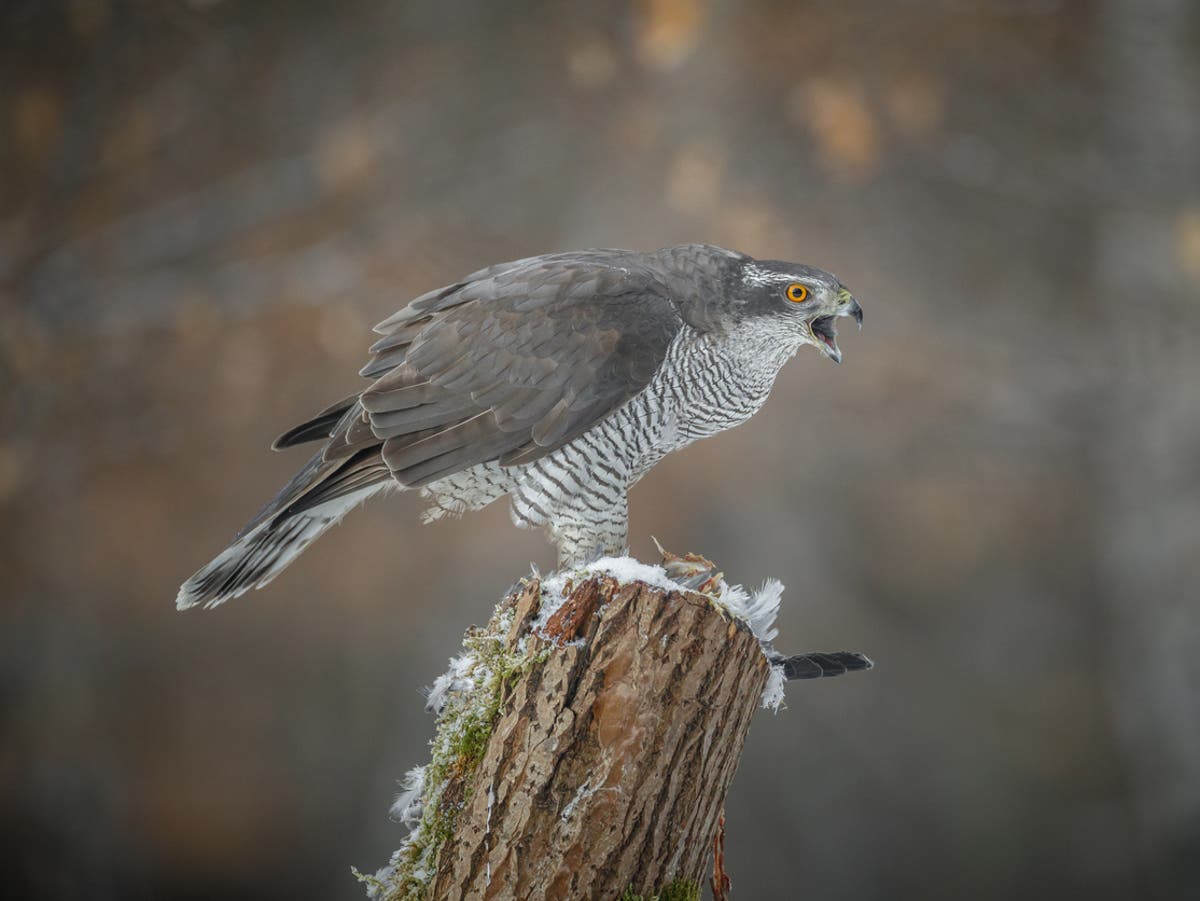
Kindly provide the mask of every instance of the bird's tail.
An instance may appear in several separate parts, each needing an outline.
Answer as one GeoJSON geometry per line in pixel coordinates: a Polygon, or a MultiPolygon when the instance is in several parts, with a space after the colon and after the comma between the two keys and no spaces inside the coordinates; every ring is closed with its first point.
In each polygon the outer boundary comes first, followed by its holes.
{"type": "MultiPolygon", "coordinates": [[[[242,531],[229,546],[182,585],[176,599],[176,608],[183,610],[199,605],[211,608],[253,589],[267,585],[307,548],[317,537],[336,524],[353,508],[393,482],[379,473],[370,473],[374,478],[360,478],[357,485],[352,480],[334,478],[319,453],[242,531]]],[[[356,467],[361,477],[366,467],[356,467]]]]}

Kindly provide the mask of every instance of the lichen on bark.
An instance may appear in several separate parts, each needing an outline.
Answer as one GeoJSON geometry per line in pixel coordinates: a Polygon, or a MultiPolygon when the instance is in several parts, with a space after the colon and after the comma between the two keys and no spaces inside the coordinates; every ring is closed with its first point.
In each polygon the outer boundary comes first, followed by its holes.
{"type": "Polygon", "coordinates": [[[531,664],[544,657],[544,651],[529,651],[527,641],[510,641],[518,598],[540,596],[540,586],[537,580],[525,583],[523,591],[506,597],[497,607],[487,627],[469,629],[463,643],[465,663],[460,663],[458,677],[467,682],[466,687],[448,691],[438,718],[419,801],[423,809],[418,823],[387,865],[374,876],[358,876],[368,887],[368,894],[383,901],[425,901],[442,845],[453,833],[457,817],[474,788],[472,779],[512,682],[531,664]]]}

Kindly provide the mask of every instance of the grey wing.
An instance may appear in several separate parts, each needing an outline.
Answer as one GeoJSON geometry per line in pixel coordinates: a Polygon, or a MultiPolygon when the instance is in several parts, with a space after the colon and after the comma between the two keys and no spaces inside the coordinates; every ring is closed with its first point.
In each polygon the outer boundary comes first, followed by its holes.
{"type": "Polygon", "coordinates": [[[382,334],[363,373],[379,376],[337,426],[325,454],[326,459],[351,457],[380,442],[383,461],[398,481],[409,487],[421,486],[477,464],[494,460],[505,466],[531,462],[578,436],[643,389],[661,364],[681,321],[661,279],[638,255],[618,250],[540,257],[481,271],[463,282],[423,296],[377,327],[382,334]]]}

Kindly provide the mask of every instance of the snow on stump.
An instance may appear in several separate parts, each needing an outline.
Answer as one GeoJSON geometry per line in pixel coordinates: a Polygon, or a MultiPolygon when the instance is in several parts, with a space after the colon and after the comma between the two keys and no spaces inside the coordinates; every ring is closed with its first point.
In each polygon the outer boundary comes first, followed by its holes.
{"type": "Polygon", "coordinates": [[[782,585],[770,583],[755,595],[727,585],[703,558],[668,557],[667,570],[623,558],[602,560],[570,576],[525,580],[498,606],[487,628],[468,631],[463,652],[430,691],[429,707],[440,716],[429,765],[410,771],[392,812],[413,830],[387,866],[366,880],[370,896],[380,899],[539,898],[696,899],[721,829],[723,805],[754,713],[760,704],[778,707],[783,695],[784,667],[768,652],[782,585]]]}

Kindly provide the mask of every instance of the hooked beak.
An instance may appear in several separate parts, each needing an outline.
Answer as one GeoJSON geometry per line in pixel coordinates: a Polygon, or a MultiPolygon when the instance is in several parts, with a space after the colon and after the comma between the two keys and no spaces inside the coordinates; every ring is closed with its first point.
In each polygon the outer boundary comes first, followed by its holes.
{"type": "Polygon", "coordinates": [[[861,332],[863,321],[863,311],[857,300],[851,297],[849,306],[846,313],[841,314],[852,316],[856,322],[859,329],[861,332]]]}

